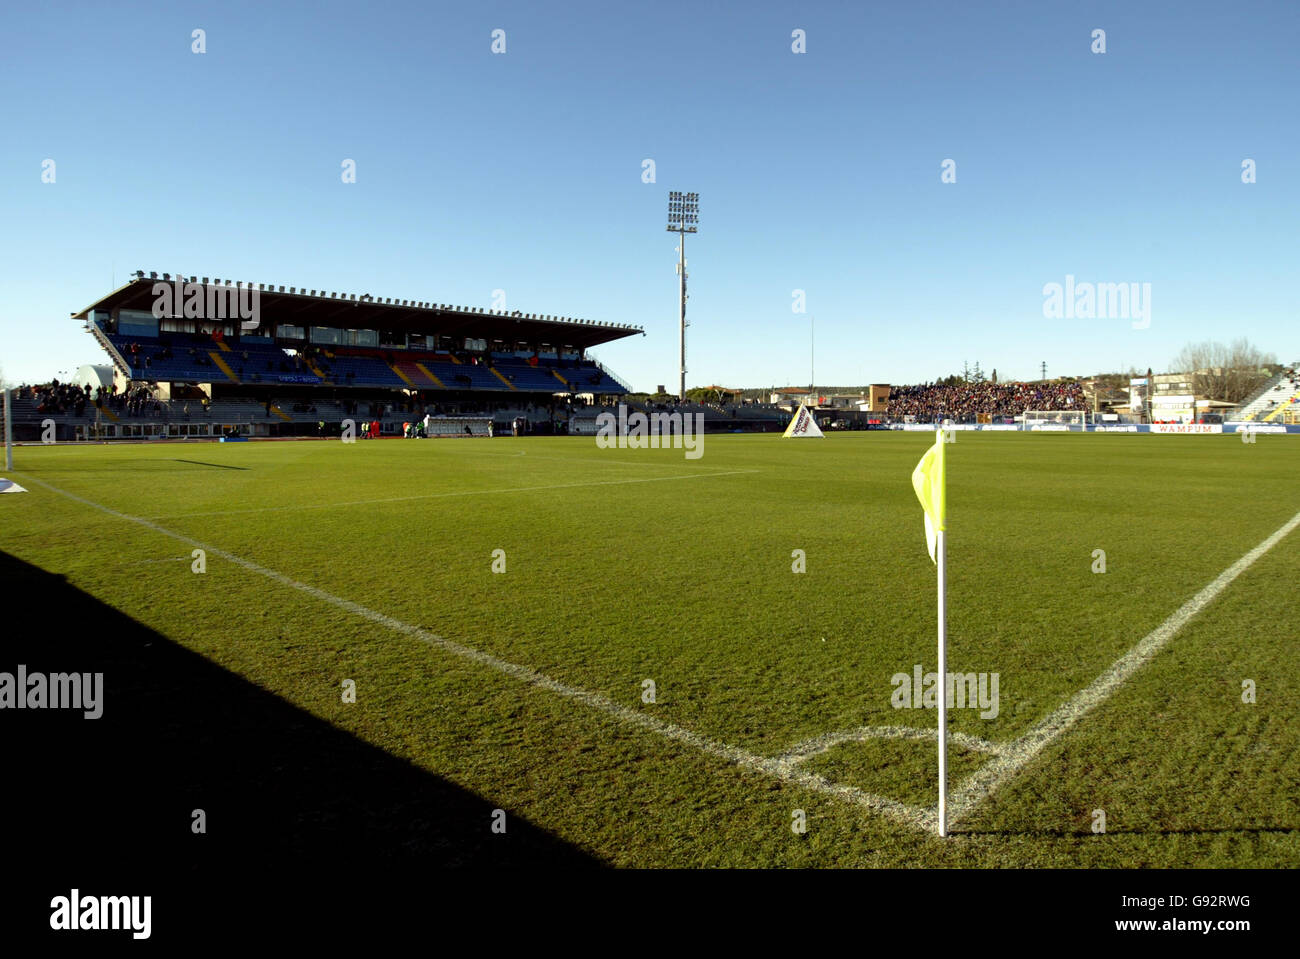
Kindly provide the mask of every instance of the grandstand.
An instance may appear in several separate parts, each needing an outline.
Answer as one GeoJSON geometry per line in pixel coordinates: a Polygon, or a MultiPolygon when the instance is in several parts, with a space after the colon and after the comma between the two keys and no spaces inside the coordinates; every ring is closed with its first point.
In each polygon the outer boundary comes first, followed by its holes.
{"type": "Polygon", "coordinates": [[[186,277],[137,271],[131,281],[74,314],[108,357],[110,367],[91,381],[20,389],[13,400],[15,438],[34,439],[42,422],[53,420],[57,439],[214,436],[235,432],[254,436],[337,435],[344,419],[379,420],[382,435],[400,435],[403,422],[424,416],[489,418],[503,427],[521,417],[537,432],[565,432],[571,411],[629,393],[629,386],[587,353],[593,347],[644,332],[629,325],[311,290],[186,277]]]}
{"type": "Polygon", "coordinates": [[[1255,395],[1240,407],[1237,418],[1244,422],[1284,422],[1283,418],[1289,413],[1294,414],[1300,411],[1300,374],[1294,366],[1280,371],[1265,382],[1255,395]]]}

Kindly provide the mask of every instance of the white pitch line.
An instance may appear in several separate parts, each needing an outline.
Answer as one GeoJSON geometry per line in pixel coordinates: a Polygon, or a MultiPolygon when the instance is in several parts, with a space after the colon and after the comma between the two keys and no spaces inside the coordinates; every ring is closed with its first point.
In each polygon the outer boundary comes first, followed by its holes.
{"type": "MultiPolygon", "coordinates": [[[[857,728],[826,733],[797,744],[778,757],[789,763],[801,763],[838,745],[849,742],[863,742],[876,739],[899,739],[938,742],[938,728],[927,728],[900,726],[864,726],[857,728]]],[[[949,742],[967,750],[997,755],[1007,750],[1007,746],[955,731],[948,731],[949,742]]]]}
{"type": "Polygon", "coordinates": [[[778,758],[763,757],[741,748],[715,741],[693,731],[617,703],[600,694],[558,681],[530,668],[460,644],[328,592],[156,524],[147,519],[126,514],[34,479],[35,483],[69,499],[176,540],[328,604],[466,660],[482,665],[527,685],[538,687],[607,715],[624,725],[636,727],[751,771],[874,811],[902,824],[928,831],[936,831],[938,821],[934,811],[865,792],[855,787],[833,783],[821,776],[799,770],[796,765],[778,758]]]}
{"type": "Polygon", "coordinates": [[[352,506],[363,506],[428,499],[578,488],[684,480],[753,473],[759,470],[733,470],[722,472],[696,473],[670,476],[587,482],[478,490],[467,490],[343,502],[229,510],[207,511],[172,514],[157,514],[147,519],[182,519],[197,517],[341,508],[352,506]]]}
{"type": "Polygon", "coordinates": [[[1094,681],[1008,746],[999,756],[980,767],[949,798],[949,822],[954,822],[969,815],[990,795],[1032,762],[1046,747],[1117,691],[1139,669],[1163,649],[1186,624],[1215,599],[1240,575],[1300,525],[1300,511],[1280,528],[1230,566],[1113,664],[1094,681]]]}
{"type": "MultiPolygon", "coordinates": [[[[468,443],[453,448],[460,450],[466,450],[480,456],[497,456],[509,458],[517,458],[527,455],[531,461],[543,460],[568,463],[577,462],[590,462],[608,466],[645,467],[666,469],[673,467],[673,463],[648,460],[623,460],[610,457],[587,457],[551,456],[523,450],[512,452],[479,449],[475,450],[468,449],[468,443]]],[[[706,470],[719,468],[697,466],[697,469],[706,470]]]]}

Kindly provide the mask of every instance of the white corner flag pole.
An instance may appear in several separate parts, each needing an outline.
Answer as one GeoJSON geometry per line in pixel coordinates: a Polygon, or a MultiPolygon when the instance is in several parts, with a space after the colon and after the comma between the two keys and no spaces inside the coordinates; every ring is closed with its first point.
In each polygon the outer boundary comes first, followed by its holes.
{"type": "Polygon", "coordinates": [[[938,808],[938,821],[939,835],[944,838],[947,834],[947,805],[946,801],[947,767],[946,702],[947,695],[946,660],[946,532],[939,529],[936,542],[938,595],[938,671],[939,675],[938,722],[939,789],[938,808]]]}
{"type": "Polygon", "coordinates": [[[4,401],[3,420],[5,443],[5,471],[13,471],[12,418],[11,411],[11,392],[10,388],[4,388],[4,401]]]}
{"type": "Polygon", "coordinates": [[[937,815],[939,836],[947,836],[947,719],[946,715],[948,692],[946,645],[946,465],[945,444],[950,441],[941,425],[936,431],[935,443],[922,458],[912,475],[913,486],[925,512],[927,548],[937,568],[937,631],[939,694],[937,706],[938,718],[937,736],[939,765],[939,779],[937,815]]]}

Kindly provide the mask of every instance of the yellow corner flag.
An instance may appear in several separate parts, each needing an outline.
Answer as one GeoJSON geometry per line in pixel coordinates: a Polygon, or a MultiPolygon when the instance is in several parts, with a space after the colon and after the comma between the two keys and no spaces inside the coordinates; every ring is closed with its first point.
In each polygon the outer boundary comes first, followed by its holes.
{"type": "Polygon", "coordinates": [[[946,530],[945,481],[945,449],[944,435],[941,429],[937,434],[935,443],[922,457],[912,475],[912,482],[918,498],[925,512],[925,528],[929,553],[933,561],[937,563],[936,550],[937,531],[946,530]]]}

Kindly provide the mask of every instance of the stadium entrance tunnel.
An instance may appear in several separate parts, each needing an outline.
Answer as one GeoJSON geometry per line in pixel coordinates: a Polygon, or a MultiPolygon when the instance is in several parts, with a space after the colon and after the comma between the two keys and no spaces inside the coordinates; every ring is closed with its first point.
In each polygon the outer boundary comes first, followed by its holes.
{"type": "Polygon", "coordinates": [[[0,673],[102,673],[100,718],[87,720],[80,709],[0,709],[4,730],[6,787],[0,803],[7,829],[6,858],[32,876],[50,871],[66,896],[70,883],[114,889],[129,875],[156,892],[186,875],[237,872],[253,882],[262,866],[301,869],[304,861],[346,871],[353,862],[363,866],[377,858],[427,867],[585,867],[602,863],[508,810],[509,831],[495,835],[490,828],[494,803],[364,742],[157,633],[56,576],[0,551],[0,576],[8,599],[0,673]],[[192,811],[205,810],[207,834],[192,831],[192,811]]]}

